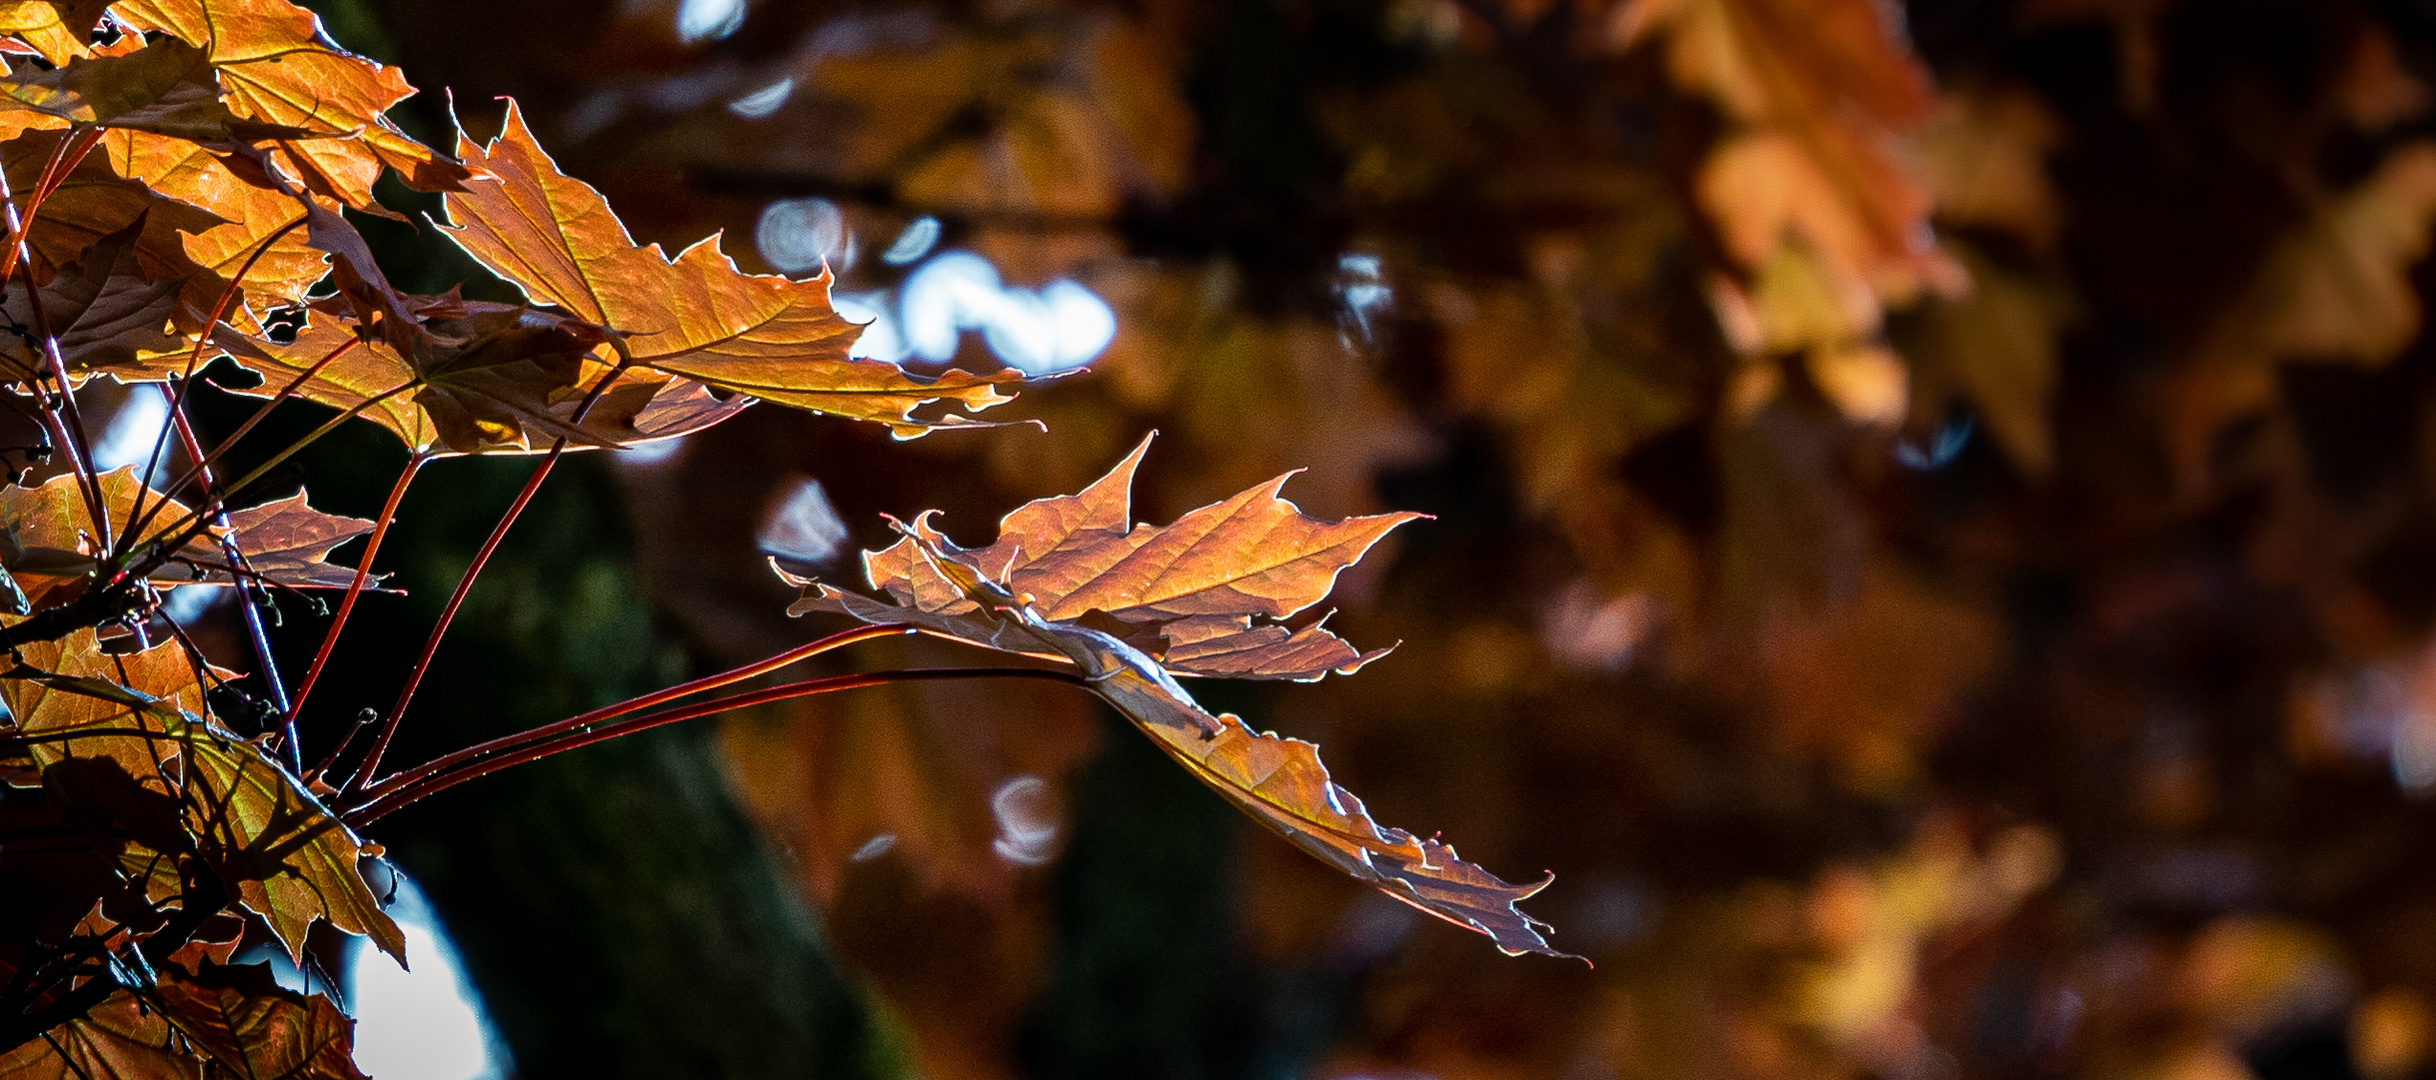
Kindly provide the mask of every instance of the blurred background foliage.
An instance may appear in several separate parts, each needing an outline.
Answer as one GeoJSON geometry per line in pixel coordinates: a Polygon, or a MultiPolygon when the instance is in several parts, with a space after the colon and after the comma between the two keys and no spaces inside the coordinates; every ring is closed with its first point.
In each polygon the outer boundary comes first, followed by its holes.
{"type": "MultiPolygon", "coordinates": [[[[656,458],[622,457],[557,480],[484,582],[411,732],[436,749],[806,640],[754,545],[774,525],[833,578],[897,515],[937,506],[967,544],[1021,500],[1077,489],[1156,427],[1136,514],[1155,521],[1300,466],[1289,493],[1314,515],[1428,511],[1341,583],[1333,626],[1361,645],[1403,644],[1352,680],[1195,690],[1263,726],[1321,742],[1338,777],[1390,822],[1447,834],[1506,877],[1558,874],[1531,906],[1597,966],[1505,956],[1362,889],[1257,830],[1063,687],[943,684],[868,691],[577,754],[398,814],[384,836],[450,925],[526,1076],[2028,1078],[2403,1080],[2436,1069],[2436,353],[2423,320],[2436,196],[2436,8],[2421,0],[1024,0],[836,4],[766,0],[328,0],[331,33],[426,87],[400,118],[444,133],[443,87],[479,135],[512,93],[567,171],[600,186],[642,240],[680,246],[719,228],[748,269],[809,273],[826,258],[873,351],[917,363],[1091,364],[1010,406],[1048,424],[895,443],[862,428],[759,410],[656,458]]],[[[426,485],[390,548],[422,608],[435,603],[493,512],[476,489],[426,485]]],[[[397,678],[360,643],[317,705],[351,712],[397,678]]],[[[367,445],[313,457],[376,494],[393,466],[367,445]]],[[[433,262],[396,276],[427,290],[480,272],[433,262]]],[[[502,505],[526,464],[448,463],[493,478],[502,505]]],[[[870,648],[858,668],[932,657],[907,644],[870,648]]]]}

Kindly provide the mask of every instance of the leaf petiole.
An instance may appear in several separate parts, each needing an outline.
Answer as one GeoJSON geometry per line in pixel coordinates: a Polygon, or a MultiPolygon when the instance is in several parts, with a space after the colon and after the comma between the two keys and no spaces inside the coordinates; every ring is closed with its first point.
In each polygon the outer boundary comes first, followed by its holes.
{"type": "Polygon", "coordinates": [[[485,756],[556,735],[763,675],[819,654],[859,642],[915,632],[911,627],[892,625],[858,627],[809,642],[747,665],[711,675],[552,723],[468,747],[366,785],[363,794],[374,799],[433,774],[485,756]]]}

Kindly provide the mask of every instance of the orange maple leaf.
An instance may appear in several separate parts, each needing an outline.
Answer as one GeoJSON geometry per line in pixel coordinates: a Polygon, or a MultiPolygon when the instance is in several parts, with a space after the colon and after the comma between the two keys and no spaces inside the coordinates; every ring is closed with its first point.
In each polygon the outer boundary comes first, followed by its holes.
{"type": "Polygon", "coordinates": [[[416,91],[394,68],[341,50],[323,37],[317,15],[284,0],[121,0],[110,9],[114,18],[137,31],[162,31],[206,52],[220,79],[224,101],[239,115],[261,123],[342,137],[282,144],[281,151],[312,191],[361,210],[386,213],[372,197],[372,185],[386,167],[410,186],[425,191],[455,190],[472,175],[465,168],[405,135],[383,114],[416,91]]]}
{"type": "Polygon", "coordinates": [[[716,236],[690,246],[671,261],[656,244],[638,247],[597,190],[562,173],[539,146],[511,101],[502,134],[485,147],[461,135],[458,152],[497,179],[476,181],[444,197],[450,236],[484,265],[521,288],[529,298],[615,332],[634,363],[715,387],[809,410],[885,423],[901,438],[914,438],[934,427],[971,423],[961,417],[916,419],[913,410],[944,398],[975,412],[1011,399],[994,388],[1023,377],[1009,368],[983,377],[955,370],[925,382],[886,362],[848,359],[847,352],[861,328],[837,316],[829,303],[829,275],[806,281],[741,273],[719,249],[716,236]]]}

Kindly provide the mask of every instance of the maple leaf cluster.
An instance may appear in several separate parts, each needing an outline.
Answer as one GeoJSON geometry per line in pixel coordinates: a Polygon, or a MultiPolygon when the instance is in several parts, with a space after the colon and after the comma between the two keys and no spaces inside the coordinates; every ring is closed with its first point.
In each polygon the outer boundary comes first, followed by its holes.
{"type": "MultiPolygon", "coordinates": [[[[760,559],[709,506],[792,507],[810,483],[872,560],[808,549],[830,604],[928,611],[960,639],[1021,641],[1020,606],[938,584],[956,558],[1018,600],[1159,657],[1172,611],[1069,607],[1021,578],[1032,545],[952,546],[1011,502],[1084,489],[1148,427],[1164,433],[1134,492],[1156,523],[1309,463],[1294,498],[1321,517],[1430,510],[1345,577],[1325,630],[1362,648],[1402,640],[1358,678],[1196,693],[1326,746],[1328,765],[1386,821],[1452,810],[1466,858],[1560,873],[1530,904],[1600,966],[1508,965],[1376,929],[1396,913],[1259,843],[1199,884],[1223,898],[1184,910],[1160,845],[1093,824],[1119,812],[1174,829],[1105,778],[1106,733],[1060,697],[936,687],[774,704],[720,733],[749,810],[784,847],[840,956],[929,1075],[1008,1076],[1217,1055],[1192,1037],[1202,1019],[1311,1075],[2122,1076],[2418,1075],[2436,1043],[2425,858],[2431,609],[2427,159],[2436,45],[2423,18],[2392,5],[2076,0],[1510,0],[1209,5],[1067,1],[995,8],[911,2],[847,11],[754,4],[730,38],[684,38],[675,3],[636,3],[565,52],[479,70],[608,191],[649,196],[656,235],[745,228],[817,204],[838,215],[837,288],[908,322],[930,249],[986,257],[1011,284],[1075,280],[1109,301],[1119,329],[1090,376],[1023,402],[1057,437],[916,445],[925,473],[860,476],[852,432],[722,429],[663,467],[627,473],[647,579],[697,642],[739,660],[796,631],[763,609],[760,559]],[[1052,884],[997,851],[990,793],[1016,773],[1043,778],[1069,830],[1052,884]],[[1238,923],[1238,955],[1181,954],[1142,912],[1238,923]],[[862,529],[931,506],[929,548],[862,529]]],[[[398,12],[402,56],[440,56],[445,44],[398,12]]],[[[1253,624],[1300,634],[1325,607],[1253,624]]],[[[889,642],[908,661],[952,652],[889,642]]]]}
{"type": "Polygon", "coordinates": [[[805,593],[788,613],[837,612],[869,624],[730,671],[382,773],[399,723],[486,559],[563,455],[696,437],[759,401],[877,425],[899,440],[985,424],[971,415],[1009,402],[1014,367],[974,363],[923,372],[852,354],[860,329],[831,306],[832,272],[801,279],[741,272],[713,236],[673,254],[636,241],[599,191],[559,170],[511,99],[493,140],[458,133],[451,153],[421,143],[388,115],[416,92],[395,68],[340,49],[311,11],[283,0],[47,1],[0,5],[0,312],[0,389],[25,430],[0,491],[0,781],[0,871],[16,930],[0,949],[0,1071],[11,1077],[354,1076],[353,1022],[324,990],[282,988],[260,959],[273,954],[309,971],[331,958],[330,936],[361,938],[403,965],[407,937],[389,913],[398,872],[363,830],[391,812],[502,768],[694,717],[865,686],[1002,677],[1066,682],[1103,698],[1195,779],[1336,870],[1516,953],[1564,956],[1515,905],[1548,884],[1513,885],[1459,857],[1451,843],[1383,825],[1321,765],[1315,747],[1201,708],[1179,675],[1310,682],[1377,661],[1304,614],[1408,513],[1314,519],[1280,497],[1283,476],[1158,527],[1130,522],[1130,491],[1147,439],[1100,481],[1014,510],[989,549],[962,549],[920,517],[865,566],[885,601],[778,571],[805,593]],[[361,595],[384,586],[372,563],[415,476],[441,458],[540,454],[521,495],[461,578],[395,706],[335,728],[304,708],[361,595]],[[408,458],[385,509],[369,520],[256,491],[282,464],[357,420],[393,436],[408,458]],[[522,297],[513,302],[397,288],[359,224],[400,215],[374,193],[389,181],[431,197],[426,225],[522,297]],[[900,670],[765,688],[693,705],[670,705],[845,645],[916,631],[1011,655],[1009,668],[900,670]],[[340,598],[314,662],[293,685],[278,669],[279,604],[318,593],[340,598]],[[140,464],[97,464],[107,402],[113,431],[149,396],[167,412],[140,464]],[[237,653],[167,603],[188,589],[236,592],[237,653]],[[229,452],[267,421],[299,407],[326,419],[266,457],[229,452]],[[231,431],[207,431],[190,413],[197,400],[262,402],[231,431]],[[362,539],[353,567],[332,558],[362,539]]]}

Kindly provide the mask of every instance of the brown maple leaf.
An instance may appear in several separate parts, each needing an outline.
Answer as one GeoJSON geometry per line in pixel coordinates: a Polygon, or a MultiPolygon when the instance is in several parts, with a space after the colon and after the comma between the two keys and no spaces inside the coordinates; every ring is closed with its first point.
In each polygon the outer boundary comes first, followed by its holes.
{"type": "Polygon", "coordinates": [[[2165,438],[2184,492],[2204,490],[2211,446],[2228,424],[2270,410],[2282,395],[2277,369],[2286,362],[2342,362],[2373,369],[2392,363],[2420,334],[2425,316],[2413,272],[2427,252],[2436,222],[2436,142],[2418,139],[2398,146],[2353,188],[2324,199],[2272,247],[2241,294],[2218,314],[2168,383],[2165,438]]]}
{"type": "MultiPolygon", "coordinates": [[[[1277,494],[1291,473],[1184,516],[1166,527],[1130,523],[1130,494],[1136,469],[1152,441],[1147,437],[1109,473],[1075,495],[1039,499],[1006,515],[997,541],[988,548],[963,552],[919,517],[899,544],[864,557],[870,583],[968,639],[988,643],[1002,627],[934,568],[924,549],[948,550],[1031,602],[1041,618],[1095,625],[1133,642],[1177,675],[1315,681],[1331,671],[1348,674],[1390,650],[1359,651],[1315,622],[1293,630],[1276,623],[1324,600],[1339,574],[1395,527],[1425,516],[1406,512],[1324,522],[1306,516],[1277,494]]],[[[826,603],[818,593],[793,610],[797,615],[826,603]]]]}
{"type": "MultiPolygon", "coordinates": [[[[1001,650],[1063,660],[1168,754],[1229,801],[1311,854],[1429,914],[1488,935],[1503,952],[1566,955],[1546,944],[1540,924],[1514,907],[1547,884],[1512,885],[1460,859],[1451,845],[1377,824],[1357,798],[1332,782],[1312,743],[1251,730],[1239,717],[1205,712],[1156,659],[1115,634],[1084,624],[1083,615],[1107,610],[1093,601],[1119,603],[1122,611],[1177,619],[1222,618],[1248,626],[1251,613],[1306,608],[1380,535],[1413,515],[1389,515],[1330,524],[1303,517],[1275,495],[1275,482],[1190,514],[1167,527],[1125,527],[1127,492],[1138,450],[1107,477],[1077,496],[1035,501],[1007,516],[999,545],[976,552],[955,547],[918,517],[901,544],[865,558],[875,582],[895,580],[893,605],[814,583],[790,612],[839,611],[870,623],[918,626],[1001,650]],[[1037,556],[1024,551],[1026,541],[1047,545],[1037,556]]],[[[1247,652],[1299,659],[1298,650],[1271,637],[1247,652]]],[[[1118,629],[1140,628],[1115,617],[1118,629]]]]}
{"type": "MultiPolygon", "coordinates": [[[[76,477],[64,474],[32,486],[0,485],[0,559],[36,608],[44,606],[51,593],[92,573],[97,567],[104,539],[111,536],[111,527],[128,521],[140,497],[150,506],[163,497],[149,491],[130,466],[99,475],[96,481],[108,523],[96,523],[80,493],[76,477]]],[[[166,510],[172,517],[183,516],[183,508],[171,501],[166,510]]]]}
{"type": "MultiPolygon", "coordinates": [[[[232,512],[229,526],[247,576],[294,587],[347,588],[354,582],[355,569],[324,562],[334,548],[375,529],[372,521],[328,514],[309,508],[302,490],[291,497],[232,512]]],[[[201,584],[229,584],[233,582],[221,542],[216,538],[196,540],[180,553],[180,560],[203,574],[201,584]]]]}
{"type": "MultiPolygon", "coordinates": [[[[1883,306],[1909,302],[1924,291],[1958,295],[1969,287],[1962,270],[1935,247],[1929,221],[1932,199],[1896,152],[1930,118],[1935,98],[1926,68],[1911,52],[1889,10],[1872,0],[1633,0],[1617,10],[1611,35],[1627,46],[1664,32],[1668,73],[1678,85],[1714,100],[1729,124],[1698,172],[1695,190],[1737,272],[1712,284],[1712,299],[1730,343],[1747,354],[1807,352],[1806,365],[1818,388],[1849,417],[1873,422],[1900,418],[1906,398],[1903,366],[1877,339],[1883,306]]],[[[1767,389],[1741,405],[1745,413],[1773,393],[1767,389]]]]}
{"type": "MultiPolygon", "coordinates": [[[[86,578],[101,566],[97,539],[103,532],[93,523],[74,477],[62,474],[35,486],[0,486],[0,562],[28,597],[27,608],[46,606],[54,593],[86,578]]],[[[301,494],[231,514],[237,547],[256,578],[294,587],[347,587],[354,571],[321,562],[332,548],[371,529],[370,522],[323,514],[304,505],[301,494]]],[[[106,516],[120,526],[134,515],[139,500],[163,529],[188,516],[190,509],[178,501],[145,488],[130,465],[101,475],[97,483],[106,516]]],[[[220,538],[230,530],[213,527],[151,573],[148,579],[163,587],[191,584],[228,584],[227,558],[220,538]]],[[[200,711],[199,701],[187,706],[200,711]]]]}
{"type": "MultiPolygon", "coordinates": [[[[118,173],[106,154],[89,154],[63,176],[35,212],[26,234],[37,281],[45,280],[61,266],[76,261],[87,248],[139,221],[144,225],[136,241],[137,266],[153,278],[180,276],[194,266],[186,257],[179,234],[197,234],[228,223],[218,215],[155,192],[142,183],[118,173]]],[[[0,165],[4,165],[10,190],[21,194],[34,191],[66,131],[37,129],[0,143],[0,165]]]]}
{"type": "Polygon", "coordinates": [[[89,53],[87,42],[109,0],[6,0],[0,3],[0,34],[14,34],[31,46],[53,65],[61,65],[89,53]]]}
{"type": "Polygon", "coordinates": [[[322,994],[300,994],[276,985],[264,965],[205,965],[191,978],[172,973],[154,987],[170,1024],[232,1076],[268,1080],[368,1080],[353,1062],[352,1037],[355,1024],[322,994]]]}
{"type": "Polygon", "coordinates": [[[0,1076],[18,1080],[201,1080],[203,1064],[170,1044],[171,1025],[157,1012],[146,1007],[135,992],[121,989],[82,1016],[52,1030],[46,1038],[34,1038],[0,1055],[0,1076]]]}
{"type": "Polygon", "coordinates": [[[386,167],[409,185],[423,191],[454,190],[472,175],[467,169],[408,137],[384,116],[387,110],[416,92],[394,68],[342,51],[322,36],[316,15],[285,0],[121,0],[110,9],[114,18],[137,31],[162,31],[206,52],[218,73],[227,105],[245,119],[335,137],[283,144],[281,154],[309,190],[361,210],[387,214],[372,197],[372,185],[386,167]]]}
{"type": "Polygon", "coordinates": [[[310,244],[304,229],[284,229],[301,211],[291,195],[244,180],[211,150],[187,140],[129,130],[111,130],[100,145],[115,173],[141,182],[157,194],[212,213],[227,223],[179,237],[187,258],[203,270],[189,277],[181,298],[181,330],[196,332],[236,271],[252,260],[243,285],[245,297],[258,307],[302,305],[308,288],[328,274],[327,255],[310,244]]]}
{"type": "MultiPolygon", "coordinates": [[[[132,369],[164,355],[184,353],[183,340],[167,331],[185,278],[159,276],[145,271],[137,247],[147,222],[142,217],[92,245],[76,262],[62,268],[39,289],[45,321],[72,379],[99,369],[132,369]]],[[[32,380],[47,374],[45,357],[37,352],[30,335],[0,334],[0,380],[32,380]]],[[[31,327],[37,324],[24,289],[11,289],[0,306],[14,326],[31,327]]]]}
{"type": "Polygon", "coordinates": [[[914,438],[935,427],[972,423],[962,417],[916,418],[913,410],[943,398],[975,412],[1011,399],[994,388],[1022,377],[1010,368],[983,377],[952,370],[926,382],[886,363],[846,357],[861,328],[838,317],[829,303],[829,275],[806,281],[739,273],[711,237],[668,259],[656,245],[637,246],[597,190],[560,172],[536,142],[511,101],[502,134],[485,147],[460,134],[459,153],[496,179],[477,180],[444,197],[449,235],[484,265],[521,288],[529,298],[616,333],[621,351],[637,364],[727,391],[820,412],[887,424],[900,438],[914,438]]]}

